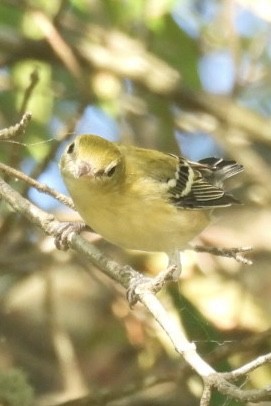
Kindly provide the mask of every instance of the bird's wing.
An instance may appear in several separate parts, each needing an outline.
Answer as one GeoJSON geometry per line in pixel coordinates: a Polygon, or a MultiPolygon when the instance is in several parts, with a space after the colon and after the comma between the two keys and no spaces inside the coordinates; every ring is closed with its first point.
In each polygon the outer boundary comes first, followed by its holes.
{"type": "Polygon", "coordinates": [[[165,154],[161,152],[148,150],[146,154],[146,149],[124,146],[119,146],[120,150],[124,152],[126,157],[126,171],[128,179],[133,179],[134,168],[136,168],[137,177],[141,179],[148,177],[153,181],[166,186],[168,197],[171,202],[179,208],[192,209],[211,209],[217,207],[224,207],[240,203],[237,199],[224,191],[223,186],[223,181],[229,177],[239,173],[243,168],[234,161],[226,161],[222,159],[212,158],[207,158],[197,162],[190,161],[172,154],[165,154]]]}
{"type": "Polygon", "coordinates": [[[242,170],[242,166],[237,164],[235,161],[225,161],[221,159],[211,158],[207,158],[199,162],[188,161],[180,157],[179,158],[178,170],[176,174],[176,181],[174,186],[169,189],[170,199],[177,207],[189,209],[209,209],[217,207],[224,207],[240,203],[238,200],[223,190],[223,180],[238,173],[242,170]]]}

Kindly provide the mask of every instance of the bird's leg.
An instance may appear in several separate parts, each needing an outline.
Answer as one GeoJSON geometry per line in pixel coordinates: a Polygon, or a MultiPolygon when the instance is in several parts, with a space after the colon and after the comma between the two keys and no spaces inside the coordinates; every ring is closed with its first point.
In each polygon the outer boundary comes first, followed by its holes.
{"type": "Polygon", "coordinates": [[[137,274],[131,279],[129,288],[127,290],[127,299],[131,307],[135,305],[139,298],[142,293],[150,292],[156,294],[161,290],[166,283],[175,281],[174,282],[178,281],[181,272],[181,268],[180,255],[179,251],[174,251],[169,257],[169,262],[167,268],[154,277],[147,277],[139,273],[137,274]]]}
{"type": "Polygon", "coordinates": [[[68,243],[73,233],[79,234],[83,231],[92,231],[90,227],[83,222],[70,222],[66,221],[68,222],[62,222],[60,226],[54,231],[55,240],[55,244],[58,249],[63,250],[67,250],[69,247],[68,243]]]}
{"type": "Polygon", "coordinates": [[[182,268],[181,262],[180,251],[179,250],[175,250],[169,253],[168,252],[169,263],[168,261],[168,266],[166,271],[170,273],[171,274],[173,279],[172,280],[177,282],[181,274],[182,268]]]}

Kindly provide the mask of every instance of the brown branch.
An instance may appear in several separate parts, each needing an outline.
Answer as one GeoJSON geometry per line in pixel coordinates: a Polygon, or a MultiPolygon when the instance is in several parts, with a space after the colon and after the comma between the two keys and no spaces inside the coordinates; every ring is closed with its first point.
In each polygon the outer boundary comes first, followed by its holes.
{"type": "Polygon", "coordinates": [[[28,104],[30,100],[34,90],[39,81],[39,73],[37,68],[36,68],[31,72],[30,77],[30,82],[28,86],[25,90],[24,95],[22,102],[22,104],[20,110],[20,114],[22,114],[26,111],[27,107],[28,104]]]}
{"type": "Polygon", "coordinates": [[[68,43],[66,43],[52,22],[43,12],[39,11],[32,11],[31,14],[38,27],[40,28],[48,42],[57,56],[72,75],[81,83],[82,77],[82,73],[80,65],[77,60],[72,49],[71,48],[68,43]]]}

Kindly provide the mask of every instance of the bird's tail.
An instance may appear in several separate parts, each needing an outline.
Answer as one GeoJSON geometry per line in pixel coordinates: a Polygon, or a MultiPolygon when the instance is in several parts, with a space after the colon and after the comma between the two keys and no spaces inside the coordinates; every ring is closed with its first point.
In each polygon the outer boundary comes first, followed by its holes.
{"type": "Polygon", "coordinates": [[[199,161],[199,164],[202,165],[199,169],[203,176],[209,180],[213,184],[217,186],[223,186],[223,182],[227,179],[238,174],[244,170],[243,166],[237,163],[233,160],[226,160],[219,158],[209,157],[211,158],[206,158],[199,161]]]}

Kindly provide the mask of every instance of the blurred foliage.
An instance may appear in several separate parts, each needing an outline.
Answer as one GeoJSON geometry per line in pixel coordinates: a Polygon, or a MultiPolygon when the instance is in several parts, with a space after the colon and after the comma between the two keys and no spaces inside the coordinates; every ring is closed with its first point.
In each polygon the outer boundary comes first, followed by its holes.
{"type": "Polygon", "coordinates": [[[33,391],[28,383],[24,374],[20,370],[12,369],[5,373],[0,373],[0,398],[1,404],[12,406],[31,406],[33,403],[33,391]]]}
{"type": "MultiPolygon", "coordinates": [[[[271,228],[271,192],[270,177],[271,114],[270,39],[271,8],[268,0],[262,2],[264,13],[257,2],[242,0],[225,1],[169,0],[57,0],[1,0],[0,8],[0,127],[5,128],[16,123],[24,111],[32,111],[33,118],[25,133],[11,142],[1,141],[0,160],[31,174],[59,190],[63,188],[56,167],[60,152],[67,141],[83,128],[121,141],[178,153],[180,137],[187,152],[193,148],[203,155],[221,153],[244,164],[245,172],[231,187],[244,204],[242,208],[225,210],[223,216],[202,235],[202,242],[220,246],[254,246],[254,265],[249,268],[233,261],[189,252],[183,254],[183,274],[179,288],[170,288],[160,294],[169,312],[180,322],[191,340],[195,341],[201,355],[218,370],[230,370],[270,350],[271,228]],[[222,67],[214,69],[218,52],[227,52],[234,77],[222,67]],[[221,80],[226,78],[231,85],[222,95],[210,95],[206,91],[212,85],[219,92],[221,80]],[[202,60],[210,62],[205,71],[201,70],[202,60]]],[[[73,252],[57,252],[51,240],[1,202],[0,211],[0,401],[6,405],[31,404],[31,392],[23,378],[25,373],[36,395],[34,404],[40,406],[57,405],[74,398],[87,396],[84,404],[97,404],[99,398],[107,405],[177,405],[198,406],[201,392],[201,382],[176,354],[162,332],[139,305],[131,312],[119,287],[73,252]],[[13,368],[21,369],[12,380],[14,394],[23,391],[20,403],[4,397],[3,379],[14,376],[13,368]]],[[[90,235],[91,239],[106,253],[124,264],[128,262],[143,272],[154,274],[165,266],[164,255],[124,252],[90,235]]],[[[255,371],[246,383],[247,387],[258,388],[271,381],[270,369],[266,367],[255,371]]],[[[217,394],[212,400],[212,406],[240,404],[217,394]]],[[[55,204],[54,209],[60,219],[76,218],[70,211],[55,204]]],[[[9,179],[13,186],[32,199],[32,191],[14,179],[9,179]]],[[[48,204],[41,194],[33,197],[38,205],[48,204]]]]}

